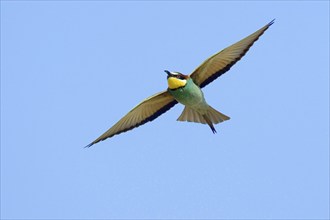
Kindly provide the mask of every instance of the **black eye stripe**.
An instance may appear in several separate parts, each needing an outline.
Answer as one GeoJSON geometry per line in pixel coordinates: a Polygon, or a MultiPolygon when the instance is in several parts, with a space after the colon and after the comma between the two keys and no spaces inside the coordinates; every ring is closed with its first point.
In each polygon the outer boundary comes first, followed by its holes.
{"type": "Polygon", "coordinates": [[[182,80],[186,78],[185,77],[181,75],[178,75],[175,77],[182,80]]]}

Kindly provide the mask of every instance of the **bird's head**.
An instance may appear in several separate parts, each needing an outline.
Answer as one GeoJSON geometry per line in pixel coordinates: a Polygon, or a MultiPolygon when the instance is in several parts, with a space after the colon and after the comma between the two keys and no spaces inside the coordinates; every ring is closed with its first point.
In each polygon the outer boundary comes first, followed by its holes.
{"type": "Polygon", "coordinates": [[[185,86],[189,77],[188,75],[185,75],[181,73],[177,72],[171,72],[167,70],[164,71],[167,73],[167,77],[168,85],[169,89],[176,89],[185,86]]]}

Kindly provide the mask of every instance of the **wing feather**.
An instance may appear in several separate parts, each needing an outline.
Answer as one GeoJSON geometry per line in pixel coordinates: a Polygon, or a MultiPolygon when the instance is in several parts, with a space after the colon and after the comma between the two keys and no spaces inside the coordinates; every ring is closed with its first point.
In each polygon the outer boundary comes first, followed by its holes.
{"type": "Polygon", "coordinates": [[[274,19],[272,21],[254,33],[245,38],[238,42],[226,48],[212,56],[205,61],[198,67],[196,68],[190,76],[196,84],[202,88],[226,72],[238,61],[246,54],[249,49],[259,38],[274,22],[274,19]]]}
{"type": "Polygon", "coordinates": [[[136,106],[107,131],[98,138],[85,147],[89,147],[96,143],[97,143],[113,136],[133,129],[137,127],[153,120],[173,107],[177,102],[167,91],[163,91],[152,96],[146,99],[136,106]]]}

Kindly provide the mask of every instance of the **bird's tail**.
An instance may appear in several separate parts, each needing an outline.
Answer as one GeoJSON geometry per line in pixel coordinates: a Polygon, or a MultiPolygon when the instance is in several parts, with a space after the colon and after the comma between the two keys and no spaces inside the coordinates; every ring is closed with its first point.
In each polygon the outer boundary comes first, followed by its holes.
{"type": "Polygon", "coordinates": [[[231,118],[221,113],[210,106],[208,106],[208,108],[205,114],[200,113],[196,111],[189,107],[185,106],[184,110],[183,111],[177,120],[179,121],[198,122],[196,123],[208,124],[214,134],[216,131],[213,125],[230,119],[231,118]]]}

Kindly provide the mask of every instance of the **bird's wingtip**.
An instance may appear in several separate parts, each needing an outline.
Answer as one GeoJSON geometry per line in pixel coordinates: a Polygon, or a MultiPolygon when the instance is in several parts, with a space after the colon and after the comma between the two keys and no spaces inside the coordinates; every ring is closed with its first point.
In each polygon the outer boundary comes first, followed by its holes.
{"type": "Polygon", "coordinates": [[[84,147],[84,148],[88,148],[92,146],[94,143],[93,142],[89,144],[84,147]]]}
{"type": "Polygon", "coordinates": [[[275,17],[273,20],[268,23],[268,26],[271,26],[275,21],[275,17]]]}

